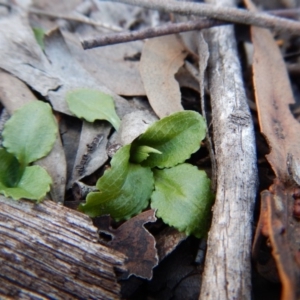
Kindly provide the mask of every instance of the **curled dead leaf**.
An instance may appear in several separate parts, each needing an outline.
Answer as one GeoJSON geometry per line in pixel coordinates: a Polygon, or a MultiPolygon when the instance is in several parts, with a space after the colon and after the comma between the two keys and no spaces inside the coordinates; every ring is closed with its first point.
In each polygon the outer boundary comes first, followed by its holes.
{"type": "Polygon", "coordinates": [[[134,274],[135,275],[149,280],[152,279],[153,272],[153,268],[158,265],[158,257],[156,247],[155,248],[156,243],[154,238],[144,226],[147,223],[156,221],[155,212],[154,210],[147,210],[122,224],[121,226],[114,230],[110,225],[110,220],[109,216],[104,216],[100,218],[97,218],[97,224],[100,228],[99,233],[110,237],[111,241],[104,243],[108,246],[126,255],[127,259],[125,264],[128,271],[128,273],[122,275],[122,279],[125,279],[134,274]]]}

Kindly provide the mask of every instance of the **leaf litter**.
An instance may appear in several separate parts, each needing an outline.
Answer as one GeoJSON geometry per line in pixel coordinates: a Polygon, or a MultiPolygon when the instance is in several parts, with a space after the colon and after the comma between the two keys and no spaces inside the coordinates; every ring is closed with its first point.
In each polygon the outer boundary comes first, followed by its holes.
{"type": "MultiPolygon", "coordinates": [[[[188,106],[183,97],[187,92],[195,96],[195,106],[197,111],[200,91],[203,107],[207,96],[205,71],[202,67],[207,58],[201,55],[201,49],[195,49],[195,33],[157,38],[144,42],[140,41],[85,51],[79,48],[78,38],[108,32],[108,28],[94,27],[81,23],[63,20],[55,21],[41,15],[27,14],[18,8],[0,18],[0,51],[2,59],[0,60],[1,76],[0,103],[11,114],[25,103],[38,99],[50,102],[57,118],[63,143],[59,139],[44,167],[51,175],[53,181],[51,199],[58,202],[72,203],[72,185],[79,182],[95,189],[96,180],[110,167],[108,151],[109,146],[126,145],[135,141],[157,119],[182,110],[188,106]],[[121,122],[119,132],[115,133],[108,122],[98,121],[91,123],[77,119],[72,126],[74,120],[65,100],[68,92],[83,88],[92,88],[113,98],[121,122]],[[33,31],[29,24],[47,29],[44,41],[44,52],[35,40],[33,31]],[[151,107],[140,106],[133,96],[148,96],[151,107]],[[197,74],[199,55],[201,73],[197,74]],[[17,88],[9,88],[11,84],[17,88]]],[[[254,251],[263,234],[270,238],[277,267],[280,279],[284,282],[283,295],[292,299],[298,276],[297,264],[298,222],[293,212],[297,211],[299,175],[297,139],[297,123],[290,110],[290,106],[294,101],[283,62],[271,36],[266,33],[254,33],[265,30],[252,27],[252,37],[255,50],[253,64],[256,95],[261,130],[265,135],[271,149],[267,157],[277,177],[270,189],[262,193],[262,210],[255,240],[254,251]],[[279,197],[285,213],[279,213],[273,202],[279,197]],[[288,234],[282,236],[277,229],[282,222],[288,234]],[[270,102],[259,100],[271,98],[270,102]],[[264,34],[264,39],[258,36],[264,34]],[[294,251],[296,255],[288,254],[294,251]]],[[[176,262],[180,249],[185,249],[185,255],[191,255],[186,245],[195,244],[192,248],[193,258],[185,260],[194,265],[198,242],[156,220],[154,210],[147,210],[123,223],[115,223],[107,219],[99,226],[99,230],[111,236],[112,240],[106,243],[113,249],[123,252],[128,256],[127,266],[128,272],[121,275],[123,290],[130,291],[129,297],[151,288],[148,293],[156,299],[169,299],[179,294],[175,291],[185,291],[186,299],[197,299],[199,292],[201,266],[185,269],[187,265],[181,266],[183,271],[177,270],[163,278],[176,262]],[[133,274],[141,278],[152,279],[153,269],[158,263],[157,247],[164,261],[154,271],[154,279],[149,283],[140,279],[134,279],[133,274]],[[184,282],[195,282],[199,284],[185,289],[184,282]],[[169,282],[172,289],[167,291],[162,285],[169,282]],[[178,246],[184,239],[183,246],[178,246]],[[169,235],[168,230],[174,230],[169,235]]],[[[162,13],[158,22],[154,13],[143,9],[123,5],[116,16],[116,3],[86,1],[86,8],[82,9],[81,1],[56,1],[50,5],[51,11],[85,17],[127,30],[162,23],[167,15],[162,13]]],[[[36,8],[49,10],[49,2],[35,1],[36,8]]],[[[200,149],[200,157],[209,156],[205,145],[200,149]]],[[[172,169],[155,170],[157,178],[172,169]]],[[[208,125],[210,117],[209,105],[206,106],[208,125]]],[[[198,153],[190,158],[196,165],[198,153]]]]}
{"type": "MultiPolygon", "coordinates": [[[[281,299],[295,299],[300,297],[300,291],[298,285],[300,274],[300,267],[297,259],[299,251],[300,231],[298,216],[295,212],[298,199],[297,193],[300,182],[299,178],[300,166],[299,133],[300,125],[291,112],[290,107],[295,102],[286,67],[279,49],[270,31],[261,28],[251,27],[251,37],[254,48],[253,59],[253,79],[260,129],[264,135],[270,148],[270,153],[266,157],[276,176],[272,185],[268,189],[261,192],[261,213],[254,241],[254,254],[259,265],[258,251],[263,248],[265,242],[262,236],[268,238],[272,249],[272,255],[276,265],[282,286],[281,299]]],[[[253,3],[249,0],[244,0],[249,9],[255,10],[253,3]]],[[[270,278],[274,277],[271,271],[270,278]]]]}

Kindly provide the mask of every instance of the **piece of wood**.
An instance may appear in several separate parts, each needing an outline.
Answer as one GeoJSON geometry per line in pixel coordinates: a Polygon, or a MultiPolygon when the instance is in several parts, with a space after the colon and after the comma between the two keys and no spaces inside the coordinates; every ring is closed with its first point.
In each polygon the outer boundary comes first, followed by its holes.
{"type": "Polygon", "coordinates": [[[93,226],[91,219],[82,213],[69,209],[51,201],[45,201],[39,204],[24,200],[16,201],[0,196],[0,299],[7,299],[107,299],[119,299],[120,288],[116,280],[115,270],[124,271],[123,263],[126,256],[97,243],[97,228],[93,226]]]}
{"type": "MultiPolygon", "coordinates": [[[[212,113],[213,138],[217,167],[217,187],[216,198],[213,210],[213,219],[208,238],[208,245],[201,289],[200,299],[251,299],[251,274],[250,253],[251,248],[253,208],[255,199],[257,182],[256,152],[253,125],[245,94],[239,59],[237,51],[233,26],[227,26],[205,30],[207,42],[209,46],[210,56],[208,63],[208,81],[211,99],[212,113]]],[[[220,6],[235,6],[235,0],[212,0],[208,3],[220,6]]]]}

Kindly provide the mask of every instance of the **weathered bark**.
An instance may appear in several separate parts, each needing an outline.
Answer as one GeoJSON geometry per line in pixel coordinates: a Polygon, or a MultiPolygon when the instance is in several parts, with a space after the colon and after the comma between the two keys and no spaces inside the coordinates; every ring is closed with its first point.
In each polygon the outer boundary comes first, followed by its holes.
{"type": "MultiPolygon", "coordinates": [[[[213,138],[217,168],[217,185],[216,200],[213,209],[213,217],[212,224],[208,239],[208,245],[200,299],[251,299],[251,277],[250,254],[252,234],[251,230],[253,209],[256,192],[257,171],[256,166],[256,155],[253,124],[247,104],[236,46],[233,26],[227,26],[209,29],[205,31],[210,53],[208,64],[208,76],[212,110],[213,138]]],[[[224,6],[234,6],[234,0],[212,0],[208,2],[224,6]]]]}
{"type": "Polygon", "coordinates": [[[119,299],[120,288],[116,281],[115,268],[123,269],[124,256],[117,252],[97,243],[97,228],[92,225],[91,219],[83,214],[49,201],[38,204],[27,201],[16,201],[0,196],[0,298],[19,299],[87,299],[119,299]]]}

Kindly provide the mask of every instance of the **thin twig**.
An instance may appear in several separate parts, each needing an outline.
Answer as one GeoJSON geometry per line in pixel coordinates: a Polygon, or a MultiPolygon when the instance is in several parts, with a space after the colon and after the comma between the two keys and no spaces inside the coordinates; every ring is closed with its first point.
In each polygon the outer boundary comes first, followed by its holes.
{"type": "Polygon", "coordinates": [[[184,22],[178,23],[170,23],[163,25],[144,29],[135,31],[130,31],[122,32],[114,34],[101,35],[97,37],[93,37],[85,39],[81,43],[84,49],[89,49],[102,46],[115,44],[133,41],[160,36],[182,32],[196,30],[227,24],[227,23],[216,20],[210,19],[200,19],[202,20],[184,22]]]}
{"type": "Polygon", "coordinates": [[[298,19],[300,16],[300,9],[298,8],[292,8],[290,9],[286,9],[270,10],[265,12],[269,12],[267,13],[277,16],[283,17],[285,18],[298,19]]]}
{"type": "MultiPolygon", "coordinates": [[[[136,31],[127,31],[116,33],[101,34],[101,36],[87,38],[81,41],[84,50],[98,47],[122,43],[156,37],[176,33],[202,29],[217,26],[229,24],[228,22],[224,22],[212,19],[203,19],[195,21],[183,22],[175,24],[171,23],[164,25],[159,26],[136,31]]],[[[289,9],[284,9],[282,10],[276,10],[268,11],[269,14],[273,14],[279,16],[295,18],[300,15],[300,9],[295,10],[289,9]]]]}
{"type": "Polygon", "coordinates": [[[239,23],[250,25],[254,25],[259,27],[263,27],[275,30],[279,33],[286,32],[291,34],[300,35],[300,22],[289,20],[263,13],[252,12],[242,9],[218,6],[209,4],[186,2],[171,1],[151,0],[152,1],[144,0],[109,0],[113,2],[119,2],[132,5],[140,6],[146,8],[187,15],[194,15],[216,19],[228,22],[239,23]]]}
{"type": "Polygon", "coordinates": [[[67,20],[70,21],[78,22],[93,26],[100,27],[118,32],[123,30],[123,28],[105,23],[92,21],[92,20],[86,17],[82,16],[78,16],[62,14],[52,12],[48,12],[34,8],[29,8],[29,13],[40,15],[52,18],[61,19],[67,20]]]}

